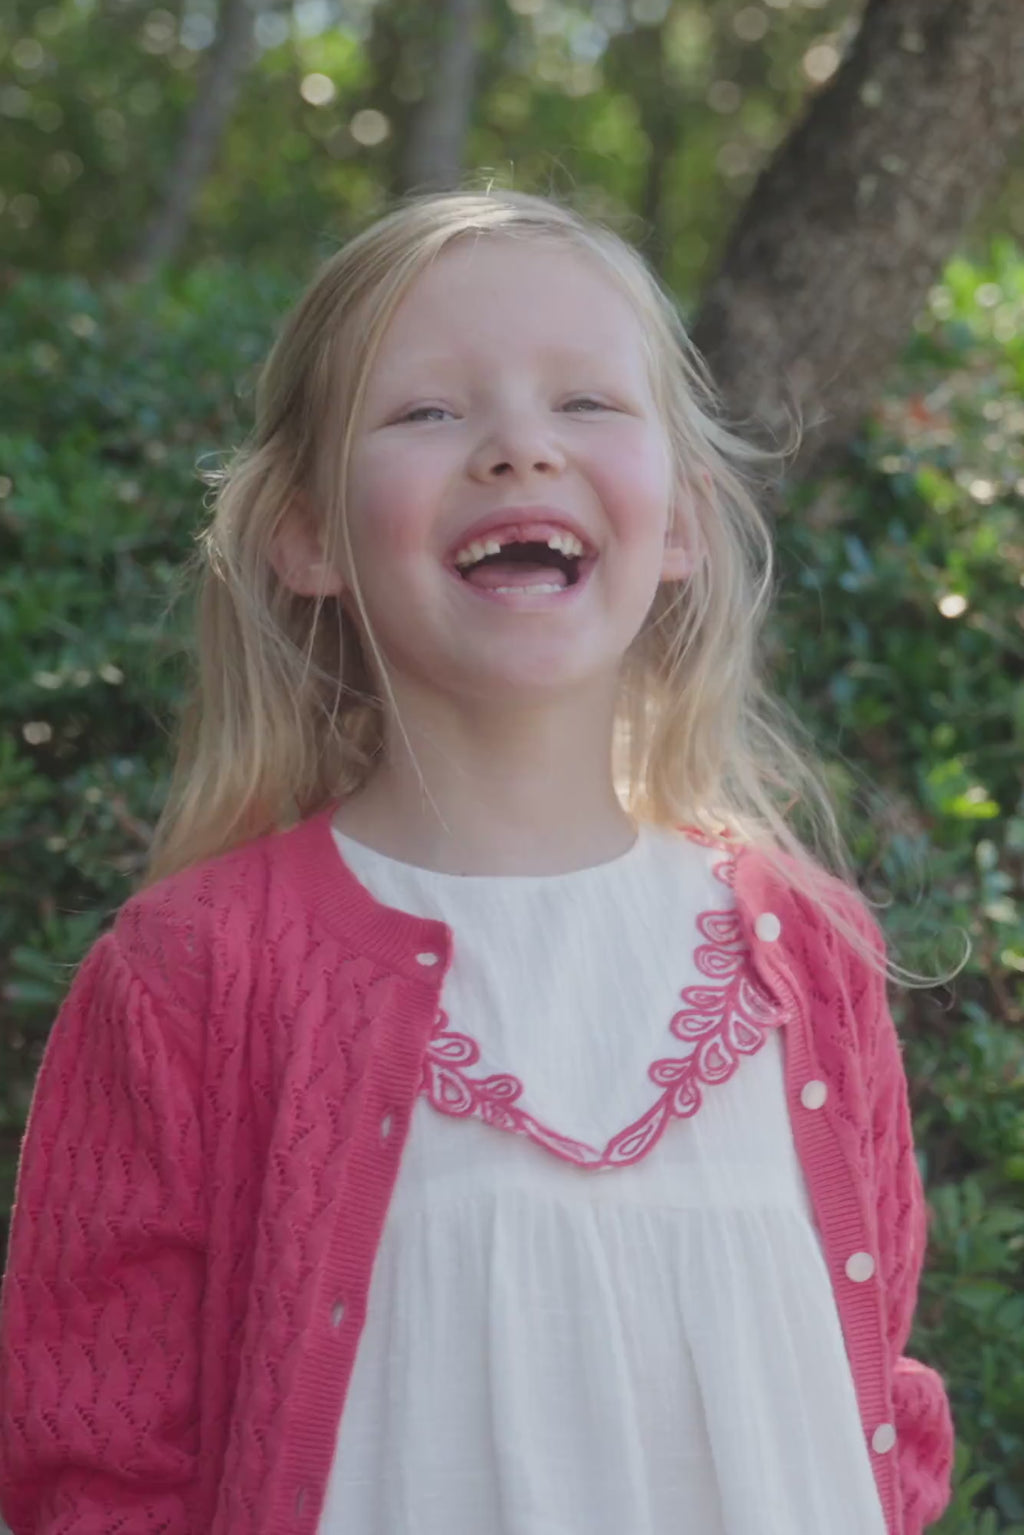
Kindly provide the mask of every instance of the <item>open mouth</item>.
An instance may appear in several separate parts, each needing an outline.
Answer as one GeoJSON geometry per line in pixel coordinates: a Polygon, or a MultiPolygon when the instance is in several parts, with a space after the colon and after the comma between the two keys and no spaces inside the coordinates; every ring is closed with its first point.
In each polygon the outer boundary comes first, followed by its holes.
{"type": "Polygon", "coordinates": [[[582,568],[591,562],[581,555],[570,554],[541,541],[505,544],[500,551],[452,567],[462,580],[479,590],[496,593],[526,590],[545,587],[563,590],[573,587],[579,582],[582,568]]]}
{"type": "Polygon", "coordinates": [[[553,605],[560,607],[574,605],[588,587],[592,570],[597,562],[597,555],[578,560],[570,580],[564,571],[554,566],[544,567],[523,562],[516,566],[514,577],[507,567],[502,571],[493,566],[489,578],[494,585],[481,585],[480,581],[462,577],[454,567],[450,567],[453,577],[470,598],[521,610],[543,609],[553,605]]]}

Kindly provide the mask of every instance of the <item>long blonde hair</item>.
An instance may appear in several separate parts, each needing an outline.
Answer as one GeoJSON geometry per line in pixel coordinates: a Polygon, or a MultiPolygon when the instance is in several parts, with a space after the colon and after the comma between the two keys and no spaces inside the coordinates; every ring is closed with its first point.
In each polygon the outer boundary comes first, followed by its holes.
{"type": "MultiPolygon", "coordinates": [[[[394,705],[385,663],[370,629],[351,553],[344,495],[351,444],[373,360],[391,316],[417,276],[455,239],[489,235],[555,242],[595,259],[632,301],[645,338],[656,396],[670,441],[678,496],[693,507],[705,556],[685,584],[662,586],[623,664],[615,737],[616,781],[625,809],[638,820],[667,826],[685,823],[759,844],[790,883],[827,906],[834,881],[815,877],[827,867],[851,893],[855,890],[831,798],[807,740],[761,679],[758,641],[774,589],[772,535],[754,493],[753,482],[772,456],[727,428],[706,367],[689,340],[675,303],[635,250],[613,230],[552,198],[496,187],[404,199],[325,262],[286,320],[259,379],[254,432],[218,477],[213,520],[198,540],[197,676],[185,710],[172,785],[150,849],[146,884],[308,815],[364,784],[384,743],[385,706],[376,678],[394,705]],[[311,508],[330,559],[340,535],[376,665],[366,656],[359,632],[338,599],[298,597],[277,577],[268,554],[282,518],[300,501],[311,508]]],[[[838,902],[831,918],[862,954],[870,948],[838,902]]]]}

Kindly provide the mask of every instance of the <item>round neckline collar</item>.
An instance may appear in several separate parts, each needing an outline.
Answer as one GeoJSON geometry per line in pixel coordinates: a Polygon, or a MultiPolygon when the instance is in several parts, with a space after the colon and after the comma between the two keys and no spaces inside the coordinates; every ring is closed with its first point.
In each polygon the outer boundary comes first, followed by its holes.
{"type": "MultiPolygon", "coordinates": [[[[345,860],[334,833],[333,817],[343,798],[338,795],[279,835],[289,874],[300,892],[300,899],[319,927],[350,951],[366,954],[434,990],[450,965],[453,937],[451,927],[439,920],[419,917],[378,901],[359,880],[345,860]],[[423,955],[434,955],[433,962],[424,961],[423,955]]],[[[737,862],[737,874],[746,871],[748,849],[742,846],[729,850],[737,862]]],[[[631,857],[642,844],[640,838],[619,859],[631,857]]],[[[617,859],[595,868],[614,868],[617,859]]],[[[539,876],[540,880],[566,876],[539,876]]],[[[474,877],[451,876],[452,880],[474,877]]]]}
{"type": "Polygon", "coordinates": [[[382,865],[388,870],[439,885],[445,889],[453,888],[518,890],[536,892],[545,889],[557,890],[560,886],[571,883],[587,883],[632,867],[650,844],[652,828],[642,822],[636,823],[634,839],[628,848],[608,859],[574,869],[542,874],[465,874],[433,869],[385,854],[334,827],[332,811],[330,832],[343,857],[347,848],[355,848],[354,857],[366,856],[368,862],[382,865]]]}

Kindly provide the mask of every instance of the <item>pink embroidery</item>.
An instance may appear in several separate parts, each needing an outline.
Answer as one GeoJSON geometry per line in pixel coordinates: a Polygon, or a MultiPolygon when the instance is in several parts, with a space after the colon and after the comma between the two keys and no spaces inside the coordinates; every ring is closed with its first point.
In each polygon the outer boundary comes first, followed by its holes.
{"type": "MultiPolygon", "coordinates": [[[[565,1159],[596,1170],[638,1162],[657,1142],[671,1117],[688,1118],[696,1114],[702,1103],[701,1083],[712,1086],[730,1079],[738,1067],[741,1056],[755,1054],[765,1043],[767,1028],[780,1026],[784,1016],[757,982],[750,967],[736,909],[725,911],[711,910],[698,915],[697,928],[707,942],[697,948],[693,957],[700,973],[718,985],[684,987],[679,996],[685,1007],[671,1017],[670,1032],[694,1047],[686,1057],[656,1059],[647,1074],[664,1091],[647,1112],[609,1140],[603,1151],[555,1132],[516,1104],[524,1086],[513,1074],[496,1074],[476,1081],[465,1072],[480,1059],[480,1050],[471,1037],[449,1030],[447,1014],[440,1010],[426,1055],[421,1086],[437,1109],[454,1117],[475,1117],[498,1128],[525,1135],[565,1159]]],[[[735,859],[729,852],[711,868],[715,877],[731,888],[735,878],[735,859]]],[[[685,827],[687,836],[707,847],[720,847],[722,843],[693,828],[685,827]]]]}

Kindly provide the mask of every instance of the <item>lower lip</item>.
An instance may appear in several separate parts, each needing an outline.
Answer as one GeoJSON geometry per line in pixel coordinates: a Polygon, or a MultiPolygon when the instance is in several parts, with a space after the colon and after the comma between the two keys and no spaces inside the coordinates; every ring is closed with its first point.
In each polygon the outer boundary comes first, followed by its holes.
{"type": "Polygon", "coordinates": [[[453,577],[470,595],[494,605],[499,605],[514,609],[529,611],[572,605],[588,584],[596,559],[591,559],[580,565],[578,579],[574,585],[561,588],[556,592],[531,592],[525,588],[509,590],[502,592],[476,586],[452,570],[453,577]]]}

